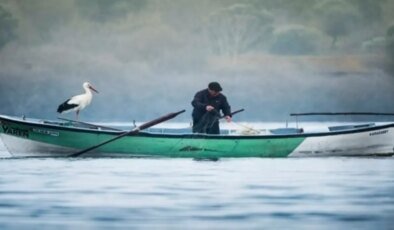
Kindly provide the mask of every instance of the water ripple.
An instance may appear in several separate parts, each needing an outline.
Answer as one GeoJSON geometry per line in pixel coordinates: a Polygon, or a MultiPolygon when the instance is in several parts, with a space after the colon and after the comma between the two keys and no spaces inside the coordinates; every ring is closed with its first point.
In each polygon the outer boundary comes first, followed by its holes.
{"type": "Polygon", "coordinates": [[[188,159],[4,159],[0,160],[0,229],[106,229],[110,228],[139,229],[260,229],[265,226],[272,226],[277,229],[390,229],[394,224],[394,162],[393,158],[379,159],[339,158],[311,159],[228,159],[215,162],[198,162],[188,159]]]}

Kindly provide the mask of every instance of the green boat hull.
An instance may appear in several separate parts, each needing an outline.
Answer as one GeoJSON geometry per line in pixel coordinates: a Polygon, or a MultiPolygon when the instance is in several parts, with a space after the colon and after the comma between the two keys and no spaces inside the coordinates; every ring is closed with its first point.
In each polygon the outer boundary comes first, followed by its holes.
{"type": "MultiPolygon", "coordinates": [[[[163,134],[140,132],[139,134],[127,136],[102,146],[94,150],[94,155],[111,156],[141,156],[191,158],[211,158],[234,157],[286,157],[306,138],[302,137],[272,138],[241,136],[219,135],[189,134],[163,134]]],[[[106,131],[68,126],[63,126],[47,124],[40,124],[29,122],[2,119],[0,132],[7,136],[11,136],[18,139],[23,139],[37,144],[42,143],[56,147],[60,147],[68,149],[72,152],[87,148],[98,144],[113,138],[122,133],[118,131],[106,131]]]]}
{"type": "MultiPolygon", "coordinates": [[[[149,132],[142,132],[132,135],[128,135],[83,154],[86,157],[94,156],[117,157],[161,157],[184,158],[208,158],[212,159],[229,157],[233,158],[244,157],[312,157],[343,156],[392,156],[394,152],[394,123],[380,125],[354,126],[339,126],[333,131],[306,133],[295,133],[243,136],[245,135],[214,135],[186,133],[182,134],[165,134],[149,132]]],[[[96,128],[75,126],[70,123],[63,123],[30,119],[28,120],[0,115],[0,135],[9,152],[15,156],[66,156],[107,141],[127,132],[96,128]]]]}

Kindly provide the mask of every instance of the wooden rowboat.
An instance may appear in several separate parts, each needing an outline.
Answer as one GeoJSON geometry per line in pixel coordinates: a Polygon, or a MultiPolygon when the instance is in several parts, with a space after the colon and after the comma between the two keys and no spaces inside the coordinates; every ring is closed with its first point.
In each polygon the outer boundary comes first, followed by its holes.
{"type": "Polygon", "coordinates": [[[0,135],[5,146],[12,155],[18,157],[31,157],[35,156],[54,157],[63,157],[110,140],[111,142],[93,149],[82,156],[107,157],[180,157],[193,158],[256,157],[295,157],[348,156],[392,156],[394,152],[394,123],[388,123],[380,125],[371,124],[361,125],[354,125],[331,127],[329,131],[319,132],[303,132],[287,130],[278,134],[241,135],[237,134],[222,134],[218,135],[196,134],[187,131],[180,133],[162,133],[139,131],[141,132],[129,132],[101,126],[83,125],[70,122],[61,122],[22,118],[0,115],[0,135]],[[117,139],[120,135],[124,137],[117,139]]]}

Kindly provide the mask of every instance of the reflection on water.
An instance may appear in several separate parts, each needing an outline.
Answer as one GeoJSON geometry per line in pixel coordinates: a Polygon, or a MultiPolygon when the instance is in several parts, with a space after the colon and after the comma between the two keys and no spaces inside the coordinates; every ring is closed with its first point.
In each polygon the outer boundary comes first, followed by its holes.
{"type": "Polygon", "coordinates": [[[348,158],[262,159],[251,158],[247,159],[223,159],[215,162],[186,159],[0,159],[0,229],[99,229],[118,228],[133,229],[137,228],[180,229],[391,229],[394,224],[394,158],[348,158]]]}

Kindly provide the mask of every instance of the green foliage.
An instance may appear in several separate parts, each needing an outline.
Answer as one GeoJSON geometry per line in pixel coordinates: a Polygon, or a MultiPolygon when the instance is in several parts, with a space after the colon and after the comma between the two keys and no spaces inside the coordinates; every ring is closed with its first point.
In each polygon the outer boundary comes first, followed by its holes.
{"type": "Polygon", "coordinates": [[[381,36],[377,37],[375,37],[369,40],[365,41],[362,43],[362,47],[363,51],[367,51],[369,53],[373,52],[378,53],[384,50],[386,42],[386,41],[385,37],[381,36]]]}
{"type": "Polygon", "coordinates": [[[388,62],[386,67],[386,71],[393,76],[394,76],[394,25],[393,25],[388,28],[386,35],[386,53],[388,58],[388,62]]]}
{"type": "Polygon", "coordinates": [[[211,14],[209,18],[208,28],[208,32],[213,49],[218,55],[229,55],[233,57],[246,52],[257,46],[259,42],[271,32],[273,17],[271,14],[263,10],[256,10],[253,6],[245,4],[237,4],[224,8],[223,8],[211,14]]]}
{"type": "Polygon", "coordinates": [[[269,9],[275,10],[277,9],[284,10],[288,12],[292,15],[298,15],[304,13],[310,9],[310,6],[315,4],[317,0],[250,0],[251,3],[257,6],[263,7],[269,9]]]}
{"type": "Polygon", "coordinates": [[[49,42],[52,38],[52,36],[57,29],[65,27],[74,18],[75,14],[71,11],[74,6],[72,1],[39,0],[33,0],[29,1],[9,1],[14,3],[9,9],[18,9],[15,14],[18,19],[18,41],[27,41],[31,44],[40,44],[49,42]]]}
{"type": "Polygon", "coordinates": [[[0,5],[0,49],[5,46],[5,45],[16,37],[15,31],[17,27],[17,23],[16,19],[13,18],[11,13],[7,11],[0,5]]]}
{"type": "Polygon", "coordinates": [[[79,9],[80,14],[85,17],[89,18],[91,20],[103,23],[106,22],[124,17],[131,12],[137,12],[144,8],[146,4],[146,0],[80,0],[75,2],[79,9]]]}
{"type": "Polygon", "coordinates": [[[382,21],[383,17],[382,3],[386,2],[386,0],[350,0],[350,3],[356,7],[360,13],[362,17],[361,18],[363,22],[364,25],[382,21]]]}
{"type": "Polygon", "coordinates": [[[312,54],[316,52],[318,47],[319,36],[317,32],[311,29],[306,28],[302,26],[294,26],[278,31],[275,35],[275,40],[271,47],[270,52],[275,54],[288,55],[301,55],[312,54]]]}
{"type": "Polygon", "coordinates": [[[322,27],[322,30],[333,39],[332,42],[332,46],[333,48],[336,44],[338,37],[347,35],[352,32],[357,24],[360,18],[359,13],[355,6],[346,1],[342,0],[327,0],[318,3],[315,7],[316,15],[322,27]]]}
{"type": "Polygon", "coordinates": [[[394,25],[392,25],[392,27],[391,25],[387,31],[387,33],[386,33],[389,38],[394,38],[394,25]]]}
{"type": "Polygon", "coordinates": [[[292,23],[296,23],[303,24],[304,21],[308,22],[308,20],[313,20],[313,14],[311,10],[311,6],[315,5],[318,0],[245,0],[258,9],[265,9],[272,13],[276,18],[282,18],[290,19],[292,23]]]}
{"type": "Polygon", "coordinates": [[[394,64],[393,61],[394,63],[394,25],[392,25],[387,31],[386,39],[387,49],[387,53],[391,60],[391,63],[394,64]]]}

